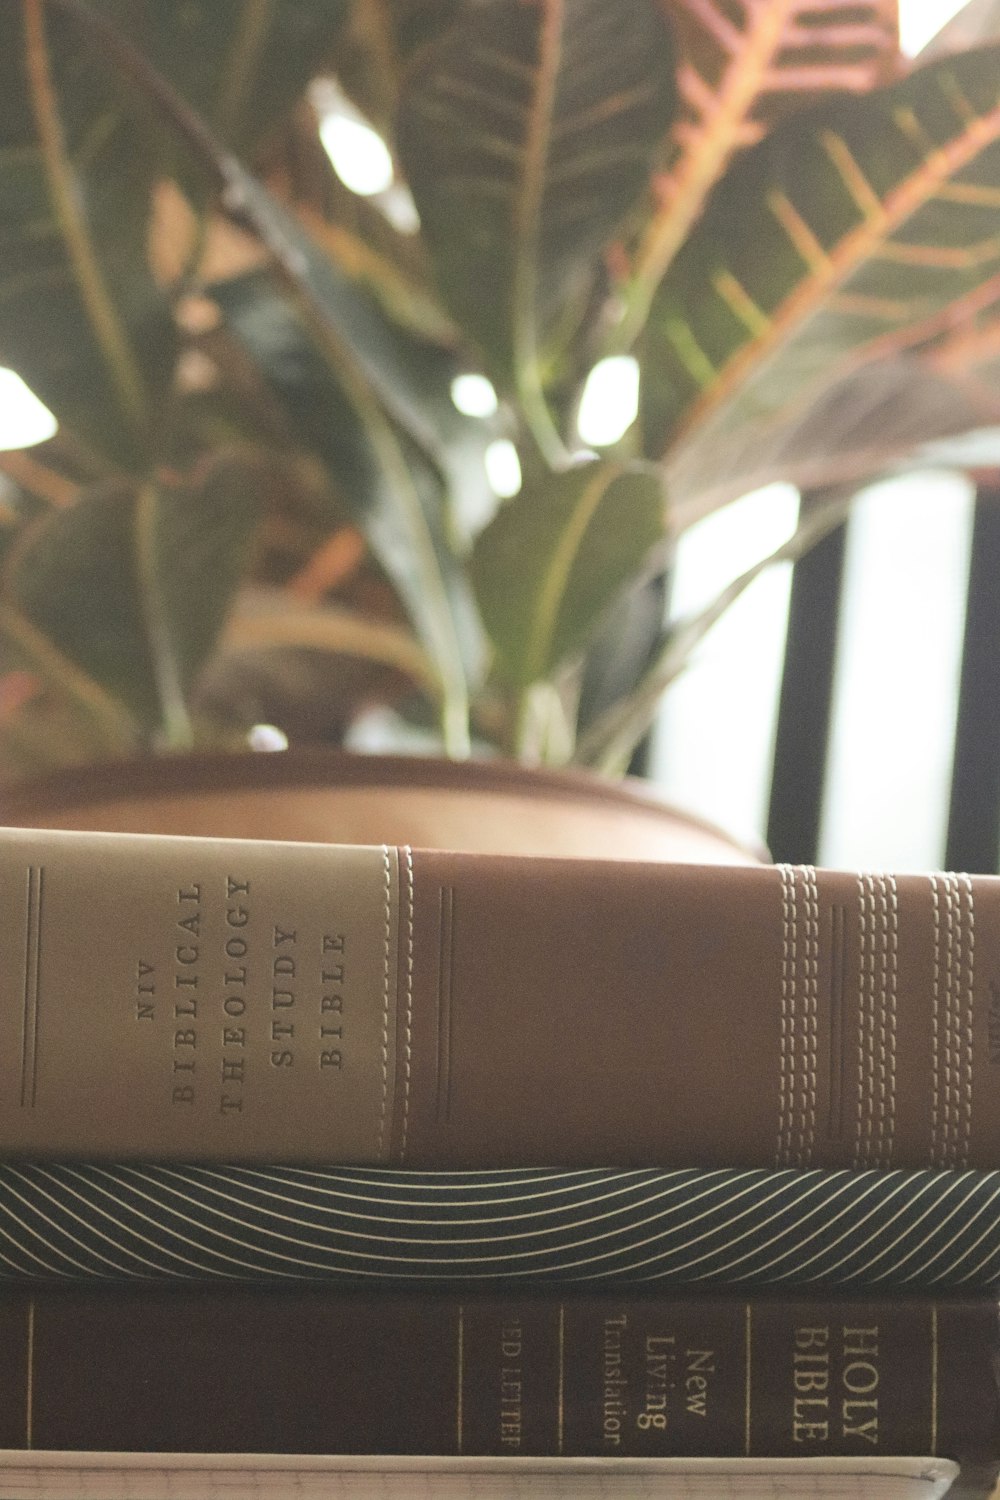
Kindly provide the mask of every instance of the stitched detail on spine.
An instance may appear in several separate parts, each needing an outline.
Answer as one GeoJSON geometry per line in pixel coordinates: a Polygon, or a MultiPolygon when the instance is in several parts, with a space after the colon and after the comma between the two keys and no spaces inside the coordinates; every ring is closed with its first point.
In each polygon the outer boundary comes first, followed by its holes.
{"type": "Polygon", "coordinates": [[[795,996],[797,965],[796,940],[796,896],[794,874],[790,866],[782,864],[777,867],[781,883],[782,915],[782,952],[779,1073],[779,1112],[776,1166],[789,1165],[791,1155],[792,1109],[794,1081],[794,1035],[796,1000],[795,996]]]}
{"type": "Polygon", "coordinates": [[[796,1166],[803,1167],[811,1163],[816,1130],[819,978],[819,896],[815,868],[803,865],[800,869],[805,906],[804,959],[804,1018],[802,1042],[803,1060],[799,1138],[796,1166]]]}
{"type": "Polygon", "coordinates": [[[887,1168],[891,1165],[895,1130],[898,963],[898,888],[893,876],[878,876],[880,904],[879,920],[882,934],[880,988],[876,998],[880,1027],[879,1044],[880,1070],[878,1097],[879,1107],[873,1165],[887,1168]]]}
{"type": "Polygon", "coordinates": [[[931,1159],[934,1166],[954,1166],[967,1154],[971,1117],[971,1059],[968,1027],[971,1023],[972,918],[971,891],[962,884],[967,878],[946,874],[930,877],[935,898],[935,953],[934,1022],[932,1028],[932,1063],[939,1106],[932,1121],[931,1159]]]}
{"type": "Polygon", "coordinates": [[[961,1060],[959,1030],[962,937],[960,912],[958,908],[956,879],[950,874],[945,876],[943,881],[946,915],[945,981],[945,1135],[943,1140],[941,1165],[952,1165],[955,1160],[960,1128],[960,1074],[961,1060]]]}
{"type": "Polygon", "coordinates": [[[381,1037],[382,1087],[377,1152],[380,1161],[383,1155],[388,1112],[389,1076],[389,1034],[391,935],[391,864],[388,846],[383,845],[384,901],[383,980],[382,1032],[381,1037]]]}
{"type": "Polygon", "coordinates": [[[404,1088],[400,1161],[404,1160],[407,1147],[412,1068],[412,1023],[414,924],[414,872],[411,846],[405,846],[404,853],[406,872],[406,967],[405,992],[404,1088]]]}
{"type": "Polygon", "coordinates": [[[941,1013],[942,1003],[942,976],[941,972],[942,928],[941,900],[937,877],[931,875],[929,879],[932,909],[933,953],[931,1002],[932,1007],[931,1020],[931,1127],[930,1160],[933,1166],[939,1165],[939,1142],[943,1124],[944,1106],[941,1083],[942,1068],[941,1063],[943,1042],[941,1013]]]}
{"type": "Polygon", "coordinates": [[[873,1068],[873,1027],[871,1013],[872,972],[874,960],[874,943],[871,901],[867,875],[859,874],[857,878],[858,922],[858,1035],[856,1052],[857,1064],[857,1094],[855,1140],[853,1163],[856,1169],[866,1161],[870,1132],[870,1099],[873,1068]]]}
{"type": "Polygon", "coordinates": [[[968,1162],[971,1144],[972,1121],[973,1067],[973,1024],[975,937],[974,895],[972,881],[965,874],[955,877],[958,889],[962,936],[963,960],[960,1000],[961,1075],[960,1122],[957,1145],[957,1164],[964,1167],[968,1162]]]}

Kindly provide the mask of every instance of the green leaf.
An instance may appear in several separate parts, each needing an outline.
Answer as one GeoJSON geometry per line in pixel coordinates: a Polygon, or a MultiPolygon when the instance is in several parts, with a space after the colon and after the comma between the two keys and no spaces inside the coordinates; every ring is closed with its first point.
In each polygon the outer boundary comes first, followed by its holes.
{"type": "Polygon", "coordinates": [[[397,128],[398,150],[418,207],[444,299],[463,328],[479,343],[495,376],[505,385],[534,379],[538,349],[585,284],[596,259],[647,182],[674,108],[673,53],[663,19],[653,0],[573,0],[488,0],[469,8],[443,36],[419,54],[403,96],[397,128]]]}
{"type": "Polygon", "coordinates": [[[152,451],[160,406],[173,374],[175,339],[169,308],[154,283],[147,264],[146,241],[149,197],[158,152],[145,112],[109,59],[94,46],[76,18],[38,0],[7,0],[0,10],[0,361],[13,366],[63,423],[116,464],[143,467],[152,451]]]}
{"type": "Polygon", "coordinates": [[[916,328],[966,297],[1000,270],[1000,47],[928,65],[900,83],[862,99],[831,104],[779,127],[759,148],[737,161],[659,289],[648,324],[644,354],[643,419],[649,453],[678,452],[691,480],[729,446],[753,446],[755,432],[795,430],[821,396],[867,361],[895,359],[913,345],[916,328]]]}
{"type": "Polygon", "coordinates": [[[643,576],[627,586],[603,616],[585,655],[580,678],[576,717],[577,736],[586,733],[591,724],[632,695],[645,674],[662,637],[670,588],[670,573],[658,570],[650,576],[643,576]]]}
{"type": "Polygon", "coordinates": [[[666,538],[666,503],[661,475],[645,467],[592,462],[544,480],[537,492],[528,487],[504,506],[481,535],[471,557],[471,570],[483,619],[495,649],[497,670],[508,682],[521,689],[548,678],[586,646],[602,615],[666,538]]]}
{"type": "Polygon", "coordinates": [[[150,733],[166,732],[173,741],[184,735],[186,698],[214,645],[246,568],[257,517],[254,469],[244,461],[218,461],[206,475],[187,486],[103,487],[85,492],[73,506],[52,513],[29,531],[7,560],[3,591],[5,601],[65,658],[126,707],[150,733]]]}
{"type": "Polygon", "coordinates": [[[227,144],[245,155],[252,152],[287,114],[301,96],[307,83],[323,69],[348,15],[351,0],[166,0],[89,0],[92,9],[114,24],[116,30],[142,52],[161,76],[169,80],[187,102],[227,144]]]}
{"type": "Polygon", "coordinates": [[[353,0],[352,23],[336,52],[335,70],[341,86],[364,114],[379,127],[388,129],[395,114],[401,83],[408,61],[420,48],[439,35],[461,12],[468,0],[353,0]]]}
{"type": "Polygon", "coordinates": [[[795,562],[844,521],[854,500],[854,488],[845,491],[831,490],[806,512],[795,533],[786,543],[739,575],[702,608],[688,616],[673,620],[662,630],[658,649],[652,652],[647,671],[630,696],[620,700],[593,722],[579,739],[575,751],[575,763],[599,768],[607,774],[624,775],[635,747],[652,726],[664,692],[689,664],[693,653],[733,603],[764,572],[780,562],[795,562]]]}
{"type": "MultiPolygon", "coordinates": [[[[36,756],[35,766],[55,763],[65,751],[89,748],[91,757],[135,754],[139,744],[137,725],[124,704],[59,650],[45,634],[38,630],[16,606],[4,599],[0,601],[0,672],[25,672],[48,689],[43,715],[63,720],[64,744],[50,747],[48,756],[36,756]]],[[[16,714],[12,714],[4,728],[14,732],[26,708],[31,717],[34,698],[16,714]]]]}
{"type": "Polygon", "coordinates": [[[392,328],[368,295],[327,267],[323,281],[312,282],[327,322],[322,329],[303,315],[266,273],[254,273],[211,288],[230,325],[284,404],[296,437],[325,462],[344,501],[400,595],[440,677],[445,695],[463,696],[466,674],[476,675],[481,665],[481,644],[467,583],[450,539],[444,477],[474,489],[485,484],[482,456],[485,437],[457,413],[447,394],[454,365],[443,353],[392,328]],[[370,378],[378,359],[377,383],[370,378]]]}

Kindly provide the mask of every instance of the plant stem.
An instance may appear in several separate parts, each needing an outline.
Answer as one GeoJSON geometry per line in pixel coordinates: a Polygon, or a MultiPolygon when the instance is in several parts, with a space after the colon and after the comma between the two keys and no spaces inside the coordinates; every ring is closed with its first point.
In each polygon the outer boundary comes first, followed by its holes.
{"type": "Polygon", "coordinates": [[[172,750],[190,750],[194,744],[194,732],[181,679],[171,628],[161,586],[157,527],[160,498],[155,485],[142,485],[136,497],[134,516],[134,544],[137,573],[141,582],[140,595],[142,614],[153,665],[153,673],[159,701],[164,748],[172,750]]]}

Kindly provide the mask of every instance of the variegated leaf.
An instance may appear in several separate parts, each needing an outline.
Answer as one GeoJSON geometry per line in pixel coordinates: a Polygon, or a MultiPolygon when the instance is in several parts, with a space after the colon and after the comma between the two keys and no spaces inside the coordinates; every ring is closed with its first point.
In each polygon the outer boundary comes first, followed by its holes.
{"type": "Polygon", "coordinates": [[[940,440],[947,440],[950,452],[956,439],[985,426],[1000,426],[1000,392],[992,395],[934,372],[917,353],[871,361],[828,385],[789,420],[743,424],[722,443],[679,443],[664,463],[678,530],[744,494],[773,482],[786,481],[805,489],[852,485],[857,489],[871,479],[916,463],[935,463],[940,440]]]}
{"type": "Polygon", "coordinates": [[[735,153],[757,142],[779,119],[836,93],[864,93],[893,76],[899,64],[897,0],[704,0],[662,0],[677,36],[679,117],[673,128],[674,159],[655,184],[658,204],[637,250],[630,320],[642,317],[653,291],[704,208],[705,202],[735,153]]]}
{"type": "Polygon", "coordinates": [[[656,295],[646,337],[642,417],[650,452],[671,451],[672,464],[683,468],[688,498],[721,451],[800,426],[824,390],[842,381],[875,353],[888,359],[913,346],[913,330],[965,298],[1000,271],[1000,47],[940,61],[867,98],[833,104],[781,126],[760,146],[736,163],[656,295]]]}
{"type": "Polygon", "coordinates": [[[645,183],[673,111],[673,53],[663,20],[652,0],[537,0],[483,0],[419,55],[403,97],[397,135],[402,162],[414,193],[444,298],[463,328],[479,343],[503,384],[532,367],[542,340],[645,183]]]}

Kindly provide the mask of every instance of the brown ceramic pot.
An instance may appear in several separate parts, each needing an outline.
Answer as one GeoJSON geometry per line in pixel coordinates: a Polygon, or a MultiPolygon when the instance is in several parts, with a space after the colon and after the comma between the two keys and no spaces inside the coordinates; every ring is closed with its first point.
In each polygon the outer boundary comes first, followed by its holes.
{"type": "Polygon", "coordinates": [[[753,863],[762,853],[742,846],[709,825],[666,806],[644,782],[613,782],[586,773],[537,771],[501,761],[453,763],[438,759],[347,754],[318,749],[299,749],[273,753],[211,753],[84,767],[6,789],[0,796],[0,819],[8,825],[353,843],[385,843],[486,852],[543,854],[714,863],[753,863]]]}

